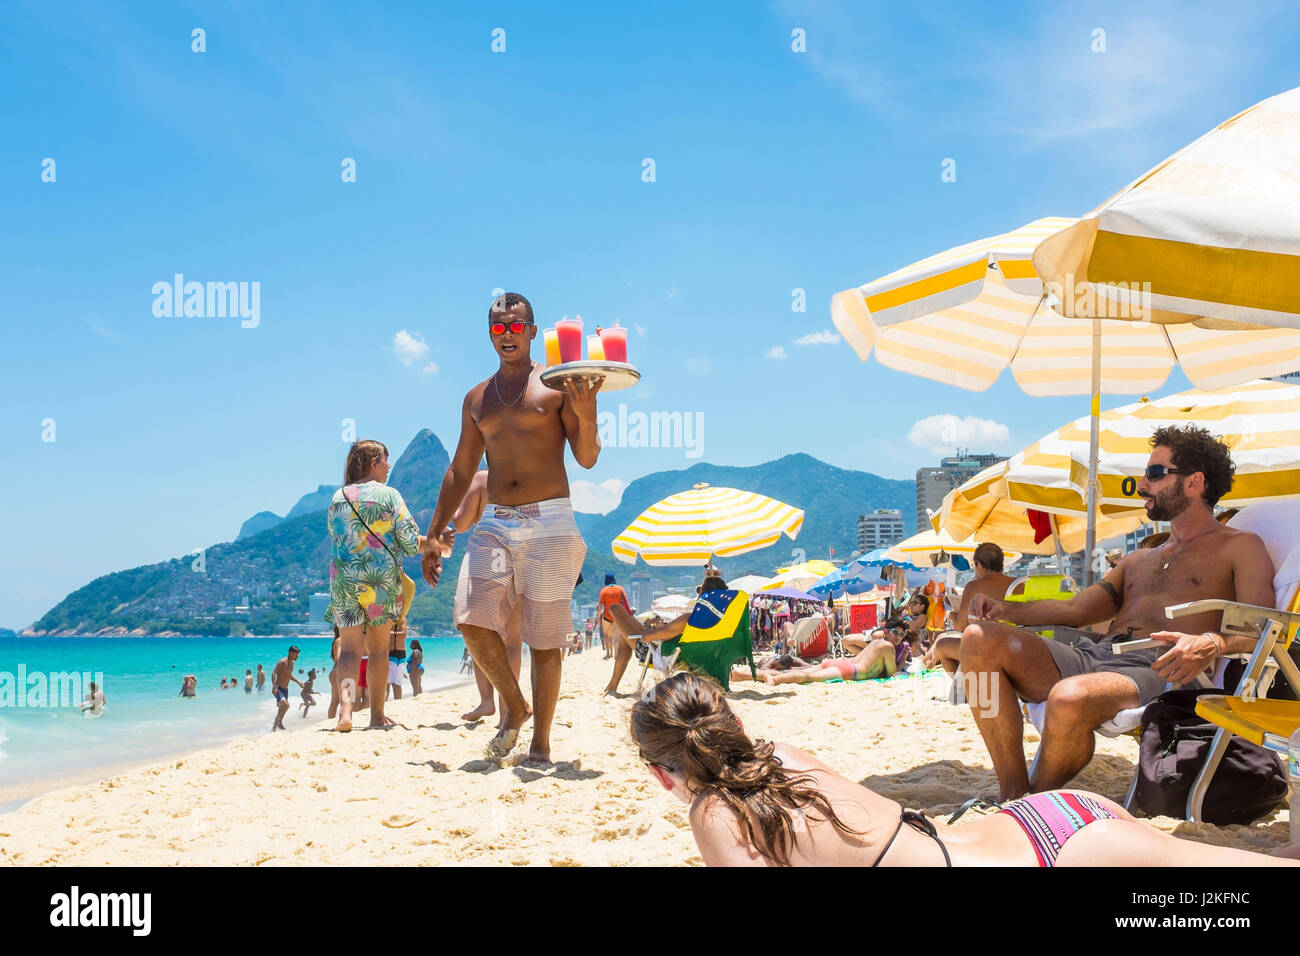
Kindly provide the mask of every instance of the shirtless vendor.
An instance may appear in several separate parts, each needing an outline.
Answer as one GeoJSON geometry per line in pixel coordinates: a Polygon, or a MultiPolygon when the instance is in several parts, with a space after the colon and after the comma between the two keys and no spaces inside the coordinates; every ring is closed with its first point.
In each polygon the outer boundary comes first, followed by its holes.
{"type": "Polygon", "coordinates": [[[461,435],[445,476],[429,527],[422,565],[426,580],[437,585],[444,551],[449,551],[454,533],[446,529],[464,498],[485,451],[488,463],[487,507],[469,538],[466,601],[455,617],[475,663],[501,695],[505,723],[488,747],[488,759],[503,760],[513,747],[522,724],[531,716],[534,722],[529,760],[550,761],[550,730],[560,686],[562,657],[571,626],[570,603],[586,550],[573,517],[564,458],[566,441],[579,465],[590,470],[599,456],[596,398],[601,381],[570,381],[563,393],[543,386],[529,350],[537,332],[530,303],[518,293],[506,293],[495,300],[488,313],[488,335],[500,362],[496,373],[470,390],[463,402],[461,435]],[[534,709],[530,709],[511,670],[502,634],[518,605],[522,632],[530,648],[530,671],[534,709]]]}

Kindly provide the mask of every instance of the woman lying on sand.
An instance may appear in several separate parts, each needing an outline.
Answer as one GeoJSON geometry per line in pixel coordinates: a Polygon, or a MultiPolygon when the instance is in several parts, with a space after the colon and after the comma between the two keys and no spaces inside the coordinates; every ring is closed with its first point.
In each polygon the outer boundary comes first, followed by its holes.
{"type": "MultiPolygon", "coordinates": [[[[957,827],[947,827],[838,775],[812,756],[790,746],[750,741],[716,683],[683,673],[664,681],[632,709],[631,733],[651,773],[664,788],[689,805],[691,829],[706,865],[1009,866],[1234,866],[1295,865],[1295,861],[1182,840],[1139,823],[1113,801],[1080,791],[1053,791],[1006,804],[999,812],[957,827]]],[[[1300,843],[1282,851],[1290,856],[1300,850],[1300,843]]]]}
{"type": "Polygon", "coordinates": [[[888,637],[877,638],[870,641],[852,658],[830,658],[818,664],[786,670],[782,672],[768,670],[759,672],[759,679],[771,685],[818,682],[837,680],[851,681],[893,676],[897,671],[897,646],[900,636],[893,634],[888,637]]]}

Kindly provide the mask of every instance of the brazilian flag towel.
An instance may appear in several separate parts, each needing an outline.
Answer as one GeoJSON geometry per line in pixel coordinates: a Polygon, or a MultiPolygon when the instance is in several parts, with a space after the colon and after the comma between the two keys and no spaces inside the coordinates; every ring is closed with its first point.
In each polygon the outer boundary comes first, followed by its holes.
{"type": "Polygon", "coordinates": [[[734,590],[715,590],[704,593],[696,600],[681,637],[662,643],[662,654],[667,657],[680,647],[677,663],[691,670],[708,675],[728,691],[731,666],[738,661],[747,661],[756,680],[749,621],[748,594],[734,590]]]}

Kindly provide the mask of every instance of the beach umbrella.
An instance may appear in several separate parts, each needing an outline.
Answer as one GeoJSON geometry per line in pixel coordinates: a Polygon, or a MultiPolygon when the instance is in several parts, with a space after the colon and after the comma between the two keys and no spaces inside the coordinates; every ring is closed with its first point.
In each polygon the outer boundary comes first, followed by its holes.
{"type": "Polygon", "coordinates": [[[764,585],[760,590],[768,591],[778,588],[791,588],[804,591],[835,569],[836,565],[824,560],[813,560],[777,570],[777,574],[764,585]]]}
{"type": "MultiPolygon", "coordinates": [[[[948,494],[934,520],[935,527],[958,539],[993,542],[1002,547],[1037,555],[1073,553],[1085,549],[1088,523],[1081,499],[1079,510],[1050,511],[1025,499],[1039,500],[1035,490],[1020,484],[1016,488],[1024,497],[1014,498],[1008,486],[1008,475],[1021,464],[1026,451],[1022,451],[1012,458],[984,469],[948,494]],[[1047,514],[1047,526],[1031,524],[1028,512],[1031,508],[1047,514]]],[[[1127,514],[1101,515],[1096,521],[1096,535],[1103,540],[1133,531],[1145,521],[1144,514],[1135,511],[1127,514]]],[[[1080,481],[1087,486],[1086,454],[1084,463],[1077,466],[1080,481]]]]}
{"type": "MultiPolygon", "coordinates": [[[[1036,249],[1032,261],[1039,275],[1060,292],[1060,309],[1065,316],[1091,318],[1095,339],[1103,319],[1110,317],[1156,323],[1182,350],[1180,361],[1190,380],[1200,388],[1221,388],[1253,378],[1278,375],[1300,369],[1300,135],[1300,91],[1300,87],[1265,100],[1238,114],[1153,168],[1088,215],[1048,236],[1036,249]]],[[[1098,498],[1096,425],[1094,421],[1088,492],[1098,498]]],[[[1097,414],[1099,388],[1093,387],[1093,415],[1097,414]]],[[[1090,533],[1086,546],[1092,554],[1096,538],[1090,533]]]]}
{"type": "MultiPolygon", "coordinates": [[[[1097,473],[1099,492],[1098,534],[1103,538],[1135,528],[1147,518],[1136,487],[1150,455],[1150,437],[1159,426],[1195,424],[1208,428],[1229,446],[1236,469],[1233,487],[1219,503],[1233,508],[1279,498],[1300,498],[1300,386],[1259,379],[1236,387],[1216,390],[1191,390],[1106,411],[1098,417],[1097,473]]],[[[1077,543],[1079,526],[1086,522],[1089,470],[1091,417],[1084,417],[1059,428],[1010,458],[980,473],[947,495],[938,522],[951,535],[971,534],[1015,548],[1013,529],[1018,520],[1022,535],[1029,526],[1026,509],[1034,509],[1053,516],[1070,551],[1072,532],[1077,543]],[[1006,514],[1003,537],[979,511],[994,505],[1006,514]]]]}
{"type": "MultiPolygon", "coordinates": [[[[886,557],[919,565],[938,566],[949,563],[954,556],[961,556],[968,564],[980,542],[970,539],[958,540],[946,532],[927,529],[887,549],[886,557]]],[[[1010,564],[1019,559],[1021,553],[1003,548],[1004,560],[1010,564]]]]}
{"type": "Polygon", "coordinates": [[[1034,252],[1033,264],[1043,279],[1076,292],[1063,298],[1061,309],[1066,316],[1136,317],[1176,329],[1187,324],[1207,330],[1264,326],[1276,331],[1253,338],[1254,348],[1204,356],[1204,365],[1183,361],[1190,379],[1201,388],[1222,387],[1252,377],[1278,374],[1299,368],[1294,337],[1277,330],[1300,329],[1300,92],[1300,87],[1271,97],[1232,117],[1144,174],[1089,214],[1046,237],[1034,252]],[[1274,370],[1249,372],[1272,360],[1274,370]]]}
{"type": "MultiPolygon", "coordinates": [[[[1034,249],[1043,239],[1077,222],[1073,219],[1045,218],[1004,234],[962,245],[922,260],[859,287],[837,293],[832,300],[832,318],[838,330],[864,361],[873,353],[887,367],[970,390],[985,391],[1007,367],[1024,392],[1038,397],[1088,394],[1092,385],[1093,347],[1091,329],[1055,312],[1056,300],[1048,294],[1031,260],[1034,249]]],[[[1103,353],[1114,360],[1100,365],[1102,391],[1117,394],[1139,394],[1160,388],[1179,358],[1163,329],[1111,319],[1101,324],[1103,353]]]]}
{"type": "Polygon", "coordinates": [[[653,599],[650,610],[661,615],[679,615],[685,612],[692,604],[694,599],[685,595],[669,594],[653,599]]]}
{"type": "Polygon", "coordinates": [[[760,494],[698,483],[691,490],[672,495],[652,505],[613,540],[611,546],[616,559],[634,565],[638,553],[648,565],[664,566],[700,565],[709,563],[713,556],[731,557],[773,545],[783,533],[793,541],[802,526],[804,511],[760,494]]]}
{"type": "Polygon", "coordinates": [[[752,575],[743,576],[728,582],[728,587],[737,590],[744,591],[751,594],[756,591],[761,589],[769,583],[771,579],[757,575],[752,575]]]}

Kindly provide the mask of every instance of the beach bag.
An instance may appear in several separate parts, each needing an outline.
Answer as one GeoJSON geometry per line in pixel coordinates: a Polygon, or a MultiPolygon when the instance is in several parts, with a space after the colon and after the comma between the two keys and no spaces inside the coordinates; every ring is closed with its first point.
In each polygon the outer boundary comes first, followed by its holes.
{"type": "MultiPolygon", "coordinates": [[[[1146,814],[1183,818],[1190,790],[1207,757],[1217,727],[1195,713],[1196,700],[1202,693],[1222,694],[1223,690],[1195,688],[1168,691],[1151,702],[1144,711],[1135,805],[1146,814]]],[[[1203,821],[1219,825],[1247,824],[1275,810],[1287,797],[1289,783],[1276,754],[1239,737],[1233,737],[1207,790],[1203,806],[1203,821]]]]}

